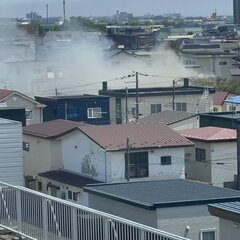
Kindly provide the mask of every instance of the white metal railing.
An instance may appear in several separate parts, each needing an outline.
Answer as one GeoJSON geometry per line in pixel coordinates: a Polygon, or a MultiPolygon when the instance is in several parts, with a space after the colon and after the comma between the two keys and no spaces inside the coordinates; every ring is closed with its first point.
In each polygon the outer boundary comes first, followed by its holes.
{"type": "Polygon", "coordinates": [[[27,238],[33,240],[37,239],[48,240],[118,240],[188,240],[185,238],[178,236],[156,229],[105,213],[63,200],[22,187],[13,186],[2,182],[0,182],[0,226],[27,238]]]}

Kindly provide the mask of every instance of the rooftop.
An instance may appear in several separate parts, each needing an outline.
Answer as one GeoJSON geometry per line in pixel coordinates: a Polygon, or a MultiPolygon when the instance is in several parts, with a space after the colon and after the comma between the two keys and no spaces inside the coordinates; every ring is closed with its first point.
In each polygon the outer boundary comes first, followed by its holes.
{"type": "Polygon", "coordinates": [[[163,111],[165,112],[161,112],[144,117],[139,119],[139,122],[143,123],[144,122],[162,122],[168,125],[179,122],[183,120],[191,118],[197,116],[197,114],[193,113],[184,112],[176,111],[163,111]]]}
{"type": "Polygon", "coordinates": [[[211,127],[206,127],[183,130],[179,131],[179,133],[183,136],[192,140],[197,140],[211,142],[227,141],[232,140],[236,141],[237,139],[237,134],[236,130],[231,129],[227,128],[213,127],[209,126],[211,127]]]}
{"type": "Polygon", "coordinates": [[[89,178],[76,174],[67,171],[61,170],[52,170],[54,171],[49,171],[42,173],[37,174],[41,177],[45,178],[65,184],[81,188],[89,184],[94,184],[99,183],[101,182],[90,178],[89,178]]]}
{"type": "Polygon", "coordinates": [[[240,223],[240,202],[238,201],[236,202],[226,202],[211,204],[208,207],[210,213],[215,216],[232,221],[236,223],[240,223]]]}
{"type": "Polygon", "coordinates": [[[0,100],[1,100],[9,96],[16,91],[4,89],[0,89],[0,100]]]}
{"type": "Polygon", "coordinates": [[[213,95],[213,105],[221,105],[219,106],[223,105],[225,99],[231,96],[235,96],[236,95],[228,92],[220,91],[216,91],[213,95]]]}
{"type": "Polygon", "coordinates": [[[57,138],[73,131],[77,129],[81,125],[79,122],[75,122],[67,120],[57,119],[59,120],[55,120],[47,122],[36,124],[30,125],[23,128],[23,134],[43,138],[49,139],[50,138],[57,138]]]}
{"type": "Polygon", "coordinates": [[[99,145],[103,148],[109,151],[113,151],[126,150],[127,146],[126,147],[127,138],[129,138],[129,142],[132,149],[157,148],[175,147],[192,146],[193,144],[192,142],[173,130],[163,123],[157,122],[159,123],[135,123],[129,124],[107,125],[101,125],[95,126],[91,125],[87,125],[79,127],[82,132],[99,145]]]}
{"type": "Polygon", "coordinates": [[[213,186],[203,183],[196,182],[188,180],[180,179],[174,179],[172,180],[167,180],[145,181],[121,183],[91,185],[84,188],[86,192],[97,195],[107,198],[139,207],[152,210],[157,208],[181,206],[196,205],[200,205],[221,202],[240,201],[240,192],[238,191],[213,186]]]}

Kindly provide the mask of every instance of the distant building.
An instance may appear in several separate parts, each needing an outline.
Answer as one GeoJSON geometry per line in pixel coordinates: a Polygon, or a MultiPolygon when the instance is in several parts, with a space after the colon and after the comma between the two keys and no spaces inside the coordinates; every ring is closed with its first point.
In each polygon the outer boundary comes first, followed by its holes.
{"type": "Polygon", "coordinates": [[[240,24],[240,0],[233,0],[233,14],[234,24],[240,24]]]}

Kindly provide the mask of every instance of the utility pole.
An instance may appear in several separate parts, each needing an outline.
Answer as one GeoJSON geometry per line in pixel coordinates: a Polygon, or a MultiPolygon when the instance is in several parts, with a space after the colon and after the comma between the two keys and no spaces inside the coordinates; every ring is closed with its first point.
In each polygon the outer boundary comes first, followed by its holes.
{"type": "Polygon", "coordinates": [[[240,190],[240,121],[236,121],[237,135],[237,189],[240,190]]]}
{"type": "Polygon", "coordinates": [[[48,4],[46,4],[46,13],[47,23],[48,25],[48,16],[49,18],[48,13],[48,4]]]}
{"type": "Polygon", "coordinates": [[[138,77],[138,72],[136,72],[136,121],[138,124],[139,120],[139,90],[138,86],[139,82],[138,77]]]}
{"type": "Polygon", "coordinates": [[[58,94],[58,90],[59,89],[55,88],[55,95],[57,98],[58,94]]]}
{"type": "Polygon", "coordinates": [[[129,139],[127,136],[127,162],[126,171],[127,169],[126,175],[127,181],[130,181],[130,148],[129,139]]]}
{"type": "Polygon", "coordinates": [[[127,87],[125,88],[126,92],[126,101],[125,105],[126,105],[125,111],[126,117],[126,123],[128,123],[128,88],[127,87]]]}
{"type": "Polygon", "coordinates": [[[65,13],[65,3],[66,5],[65,0],[63,0],[63,21],[65,24],[65,16],[66,18],[65,13]]]}
{"type": "Polygon", "coordinates": [[[172,106],[172,110],[175,111],[175,85],[176,83],[174,79],[173,81],[173,93],[172,106]]]}

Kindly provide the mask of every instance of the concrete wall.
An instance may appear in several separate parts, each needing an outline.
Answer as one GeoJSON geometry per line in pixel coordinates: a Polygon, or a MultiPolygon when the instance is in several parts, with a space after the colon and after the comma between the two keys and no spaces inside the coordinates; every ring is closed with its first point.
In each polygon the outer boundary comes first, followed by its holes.
{"type": "Polygon", "coordinates": [[[236,142],[212,143],[205,143],[194,141],[196,147],[186,149],[186,155],[191,154],[190,158],[186,159],[185,172],[186,170],[186,178],[191,179],[207,182],[212,184],[216,186],[223,187],[224,182],[234,181],[234,176],[237,172],[237,158],[236,160],[237,155],[236,142]],[[195,148],[201,148],[206,149],[206,161],[202,162],[195,160],[195,148]]]}
{"type": "Polygon", "coordinates": [[[37,176],[37,174],[43,172],[51,170],[63,168],[61,146],[61,141],[54,141],[38,138],[25,135],[23,135],[23,141],[29,143],[29,151],[25,151],[23,152],[24,156],[24,175],[37,176]]]}
{"type": "Polygon", "coordinates": [[[219,222],[218,218],[210,215],[208,209],[206,205],[198,205],[194,206],[173,207],[165,208],[161,208],[157,209],[158,219],[158,228],[164,231],[167,231],[180,236],[195,240],[200,240],[200,231],[205,230],[216,230],[218,233],[219,226],[219,222]],[[190,227],[188,232],[186,227],[190,227]]]}
{"type": "Polygon", "coordinates": [[[24,185],[23,176],[23,165],[22,142],[22,123],[4,119],[0,119],[0,180],[9,184],[18,185],[24,185]]]}
{"type": "Polygon", "coordinates": [[[211,161],[210,163],[211,155],[211,144],[199,142],[194,140],[195,146],[191,148],[187,148],[185,152],[186,159],[185,166],[186,178],[188,179],[192,179],[207,182],[211,182],[212,177],[211,174],[211,161]],[[206,161],[196,161],[195,150],[195,148],[201,148],[206,150],[206,161]]]}
{"type": "Polygon", "coordinates": [[[37,108],[35,103],[25,98],[18,94],[13,94],[13,95],[7,98],[5,102],[7,103],[7,107],[22,107],[26,109],[27,110],[31,110],[32,112],[32,117],[31,119],[27,119],[27,125],[39,123],[41,123],[43,118],[42,117],[42,108],[37,108]]]}
{"type": "Polygon", "coordinates": [[[212,183],[217,186],[223,187],[223,183],[226,182],[233,181],[234,179],[234,175],[237,174],[237,146],[236,142],[225,142],[221,143],[217,143],[211,144],[211,162],[212,174],[211,172],[212,178],[212,183]]]}
{"type": "Polygon", "coordinates": [[[239,240],[240,236],[240,224],[238,223],[236,223],[223,219],[220,218],[219,221],[220,226],[219,235],[219,240],[239,240]]]}
{"type": "Polygon", "coordinates": [[[195,128],[199,128],[199,116],[194,116],[196,117],[192,117],[188,119],[180,121],[181,122],[174,123],[170,125],[167,126],[177,131],[182,130],[195,128]]]}
{"type": "MultiPolygon", "coordinates": [[[[121,181],[126,181],[125,176],[125,151],[106,152],[98,145],[92,141],[82,133],[76,132],[63,139],[62,147],[63,157],[64,169],[102,181],[112,182],[121,181]]],[[[166,149],[160,149],[148,150],[149,166],[149,177],[146,179],[163,179],[184,178],[184,148],[168,148],[166,149]],[[163,166],[161,164],[161,156],[165,156],[168,155],[172,156],[172,164],[163,166]]]]}
{"type": "Polygon", "coordinates": [[[94,195],[89,193],[89,207],[92,208],[111,214],[130,220],[156,228],[157,228],[157,214],[156,210],[147,210],[137,207],[133,206],[113,200],[105,198],[100,196],[94,195]]]}
{"type": "Polygon", "coordinates": [[[200,239],[200,230],[216,230],[218,233],[219,223],[218,218],[211,216],[208,212],[207,205],[203,205],[178,207],[160,208],[156,210],[148,210],[137,207],[114,200],[106,198],[89,193],[89,207],[112,214],[121,217],[137,222],[168,232],[191,239],[196,240],[200,239]],[[187,226],[190,228],[189,231],[185,231],[187,226]]]}
{"type": "MultiPolygon", "coordinates": [[[[82,188],[75,187],[73,186],[67,185],[63,183],[47,179],[48,178],[38,177],[38,181],[42,183],[42,192],[46,194],[51,194],[50,189],[51,188],[47,188],[47,184],[50,182],[54,185],[59,187],[61,189],[57,190],[57,197],[58,197],[64,200],[63,195],[64,192],[66,197],[65,199],[71,202],[79,204],[86,206],[88,206],[88,193],[84,192],[82,188]],[[70,191],[78,193],[77,197],[77,201],[68,198],[68,191],[70,191]]],[[[37,190],[39,190],[38,188],[37,190]]]]}

